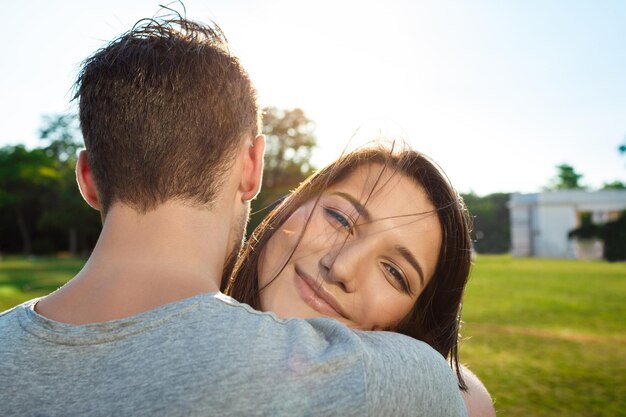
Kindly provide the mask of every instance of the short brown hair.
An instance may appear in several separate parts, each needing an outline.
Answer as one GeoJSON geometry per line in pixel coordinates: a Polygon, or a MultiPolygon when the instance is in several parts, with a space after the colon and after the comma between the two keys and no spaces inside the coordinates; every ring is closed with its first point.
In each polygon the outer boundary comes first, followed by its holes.
{"type": "Polygon", "coordinates": [[[448,359],[457,373],[460,387],[466,389],[460,371],[458,353],[458,344],[462,295],[469,276],[471,265],[471,222],[467,208],[443,172],[427,156],[409,149],[395,150],[380,143],[380,146],[370,146],[347,154],[311,176],[286,198],[279,206],[272,210],[248,240],[230,276],[224,276],[222,280],[222,291],[236,299],[259,309],[260,303],[258,280],[258,263],[263,249],[273,235],[295,210],[312,199],[318,199],[324,189],[345,179],[359,167],[370,164],[380,164],[387,170],[405,175],[422,187],[435,209],[442,228],[442,243],[434,273],[410,312],[393,330],[426,342],[448,359]]]}
{"type": "Polygon", "coordinates": [[[105,213],[114,202],[122,202],[141,212],[146,212],[171,199],[179,199],[193,204],[210,206],[225,179],[224,175],[232,165],[236,148],[248,134],[254,136],[259,133],[259,110],[254,86],[237,58],[230,53],[224,34],[217,25],[209,26],[177,16],[171,19],[142,19],[130,30],[99,50],[85,61],[75,85],[82,131],[101,206],[105,213]]]}

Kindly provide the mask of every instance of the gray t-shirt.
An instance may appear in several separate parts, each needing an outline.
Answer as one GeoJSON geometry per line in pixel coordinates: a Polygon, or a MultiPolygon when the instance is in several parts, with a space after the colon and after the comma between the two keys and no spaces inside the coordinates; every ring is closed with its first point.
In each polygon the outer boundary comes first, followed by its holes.
{"type": "Polygon", "coordinates": [[[97,324],[71,325],[48,320],[34,312],[35,299],[0,314],[0,415],[42,417],[65,416],[420,416],[462,416],[466,414],[453,374],[442,356],[424,343],[394,333],[354,331],[331,319],[281,320],[271,313],[261,313],[222,294],[200,295],[127,318],[97,324]]]}

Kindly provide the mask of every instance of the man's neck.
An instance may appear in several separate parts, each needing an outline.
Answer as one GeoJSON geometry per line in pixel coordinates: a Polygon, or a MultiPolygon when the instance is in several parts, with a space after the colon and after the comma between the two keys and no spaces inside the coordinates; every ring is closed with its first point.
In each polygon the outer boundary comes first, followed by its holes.
{"type": "Polygon", "coordinates": [[[120,204],[114,205],[107,214],[99,240],[92,254],[82,270],[67,285],[37,303],[36,309],[40,314],[57,321],[76,324],[100,322],[126,317],[202,293],[218,291],[224,262],[230,245],[229,239],[231,228],[229,220],[210,211],[190,207],[177,203],[167,203],[146,214],[140,214],[128,207],[120,204]]]}

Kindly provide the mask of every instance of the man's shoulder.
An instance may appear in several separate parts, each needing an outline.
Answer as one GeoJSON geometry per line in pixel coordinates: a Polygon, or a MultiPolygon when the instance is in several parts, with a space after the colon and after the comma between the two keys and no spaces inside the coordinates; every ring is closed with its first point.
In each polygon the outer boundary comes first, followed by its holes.
{"type": "Polygon", "coordinates": [[[226,296],[217,294],[214,301],[218,303],[218,313],[214,317],[216,322],[224,324],[232,320],[231,324],[226,325],[232,335],[226,337],[242,338],[256,346],[265,346],[280,351],[282,347],[290,353],[301,350],[311,355],[319,355],[325,358],[334,357],[350,358],[350,362],[359,362],[367,374],[377,374],[383,376],[391,374],[400,375],[404,373],[420,373],[424,378],[441,379],[447,383],[454,380],[451,368],[443,356],[426,343],[404,335],[392,332],[352,330],[334,319],[326,318],[300,319],[279,319],[273,313],[259,312],[226,296]],[[232,327],[236,322],[236,328],[232,327]]]}
{"type": "Polygon", "coordinates": [[[390,363],[414,360],[433,362],[447,367],[447,363],[443,357],[429,345],[422,341],[397,333],[385,331],[354,331],[363,347],[365,354],[380,356],[380,359],[390,363]]]}
{"type": "Polygon", "coordinates": [[[20,319],[25,315],[27,311],[32,310],[33,305],[37,302],[38,298],[36,298],[24,302],[20,304],[8,309],[4,311],[0,311],[0,332],[3,337],[1,338],[6,339],[7,334],[5,333],[14,330],[20,327],[20,319]]]}
{"type": "Polygon", "coordinates": [[[0,319],[5,319],[16,313],[21,309],[26,308],[32,308],[32,306],[40,299],[38,298],[35,298],[28,300],[7,309],[3,311],[0,311],[0,319]]]}
{"type": "Polygon", "coordinates": [[[133,388],[128,403],[115,403],[120,410],[133,406],[134,400],[146,407],[179,407],[191,398],[202,399],[197,407],[215,410],[216,405],[231,410],[235,403],[240,414],[290,414],[297,410],[313,410],[319,415],[459,415],[449,410],[457,391],[450,372],[442,358],[425,344],[398,334],[354,331],[334,320],[325,318],[307,320],[293,319],[282,320],[270,313],[259,312],[220,294],[204,294],[125,319],[91,325],[75,326],[49,321],[35,313],[31,302],[3,314],[12,324],[15,336],[10,344],[3,343],[0,356],[12,358],[2,366],[7,381],[17,385],[22,395],[11,400],[12,407],[19,410],[27,397],[40,396],[42,403],[53,401],[66,406],[66,391],[109,398],[133,388]],[[66,382],[72,387],[56,390],[58,380],[49,375],[74,375],[66,382]],[[438,408],[444,407],[444,413],[433,411],[433,401],[438,408]],[[239,401],[244,397],[251,400],[250,404],[239,401]],[[35,387],[47,387],[43,392],[35,387]]]}
{"type": "Polygon", "coordinates": [[[364,363],[366,371],[369,413],[373,415],[383,414],[389,415],[462,416],[466,413],[452,369],[443,356],[427,344],[403,335],[386,332],[356,332],[363,343],[364,363]]]}

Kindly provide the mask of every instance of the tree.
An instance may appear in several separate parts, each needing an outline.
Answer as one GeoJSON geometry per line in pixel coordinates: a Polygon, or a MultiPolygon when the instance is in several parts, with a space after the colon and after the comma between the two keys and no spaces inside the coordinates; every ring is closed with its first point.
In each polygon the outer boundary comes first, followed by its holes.
{"type": "Polygon", "coordinates": [[[472,236],[475,250],[479,253],[507,253],[510,249],[510,218],[509,209],[507,204],[510,198],[510,194],[506,193],[496,193],[481,197],[471,193],[462,196],[473,219],[472,236]]]}
{"type": "Polygon", "coordinates": [[[32,230],[37,217],[37,209],[42,206],[42,199],[46,194],[48,188],[59,178],[54,159],[48,156],[44,150],[40,149],[27,150],[23,145],[5,147],[0,149],[0,208],[12,212],[22,243],[22,252],[27,255],[32,254],[32,230]]]}
{"type": "Polygon", "coordinates": [[[266,135],[267,141],[262,191],[252,205],[252,215],[248,228],[248,232],[252,231],[261,221],[270,209],[284,196],[314,171],[310,161],[311,156],[317,140],[314,135],[315,124],[305,114],[301,109],[285,110],[270,107],[264,109],[263,127],[262,131],[266,135]]]}
{"type": "Polygon", "coordinates": [[[574,239],[574,238],[583,240],[594,239],[601,239],[603,235],[602,227],[593,223],[592,221],[592,217],[590,212],[585,212],[581,214],[580,223],[581,223],[579,227],[568,232],[568,239],[574,239]]]}
{"type": "Polygon", "coordinates": [[[608,183],[604,183],[603,187],[600,189],[605,190],[622,190],[626,189],[626,184],[620,181],[616,180],[608,183]]]}
{"type": "Polygon", "coordinates": [[[587,188],[578,182],[584,175],[577,173],[571,165],[565,164],[561,164],[556,166],[558,172],[556,176],[550,181],[550,183],[546,189],[549,190],[583,190],[587,188]]]}
{"type": "Polygon", "coordinates": [[[61,167],[57,181],[54,185],[53,192],[47,195],[37,223],[38,228],[49,235],[55,234],[59,235],[57,249],[67,250],[74,255],[87,254],[92,248],[101,228],[101,221],[99,213],[91,208],[83,199],[78,189],[75,177],[75,163],[69,163],[61,167]]]}
{"type": "Polygon", "coordinates": [[[79,127],[78,116],[73,113],[65,113],[67,114],[48,115],[43,117],[43,125],[39,132],[40,138],[48,143],[44,148],[47,155],[55,158],[61,162],[76,160],[78,150],[85,146],[82,137],[79,127]]]}
{"type": "Polygon", "coordinates": [[[568,238],[589,239],[598,239],[603,240],[604,244],[603,251],[603,258],[610,262],[626,261],[626,211],[623,211],[617,219],[601,225],[593,224],[591,217],[591,213],[585,213],[581,219],[581,226],[576,229],[572,230],[568,233],[568,238]]]}
{"type": "Polygon", "coordinates": [[[293,184],[294,180],[301,180],[310,174],[312,170],[310,163],[311,154],[316,142],[313,132],[315,128],[314,122],[308,119],[302,110],[297,108],[292,110],[281,110],[274,107],[264,108],[263,131],[267,138],[263,184],[267,188],[278,187],[285,184],[293,184]]]}
{"type": "Polygon", "coordinates": [[[84,146],[77,115],[68,113],[44,117],[44,123],[40,131],[40,137],[46,144],[43,149],[47,155],[54,159],[58,175],[57,181],[54,185],[54,192],[47,195],[47,202],[42,208],[38,223],[39,227],[49,232],[60,232],[67,237],[65,248],[74,255],[87,252],[91,249],[89,242],[97,236],[101,227],[100,215],[83,201],[76,184],[75,171],[78,150],[84,146]]]}
{"type": "Polygon", "coordinates": [[[45,117],[40,133],[44,145],[31,151],[22,146],[7,147],[0,149],[0,248],[12,252],[20,250],[25,254],[38,253],[52,253],[62,250],[69,250],[72,254],[85,253],[92,248],[100,229],[100,216],[84,202],[77,188],[75,177],[75,169],[78,149],[83,146],[76,115],[70,113],[45,117]]]}
{"type": "MultiPolygon", "coordinates": [[[[77,150],[82,147],[82,139],[76,115],[70,114],[46,116],[39,134],[44,144],[40,148],[29,150],[22,146],[0,148],[0,248],[15,251],[20,249],[15,236],[20,235],[21,249],[25,254],[36,253],[48,253],[63,249],[75,254],[88,252],[96,240],[101,227],[100,216],[83,201],[77,188],[74,174],[77,158],[77,150]]],[[[313,171],[310,159],[315,143],[314,124],[300,109],[284,110],[266,108],[263,131],[268,140],[263,190],[253,204],[253,210],[259,213],[251,219],[251,227],[255,226],[265,214],[258,209],[267,207],[295,187],[313,171]]]]}
{"type": "Polygon", "coordinates": [[[603,231],[604,249],[604,258],[610,262],[621,261],[626,261],[626,211],[623,211],[615,221],[608,222],[602,226],[603,231]]]}

